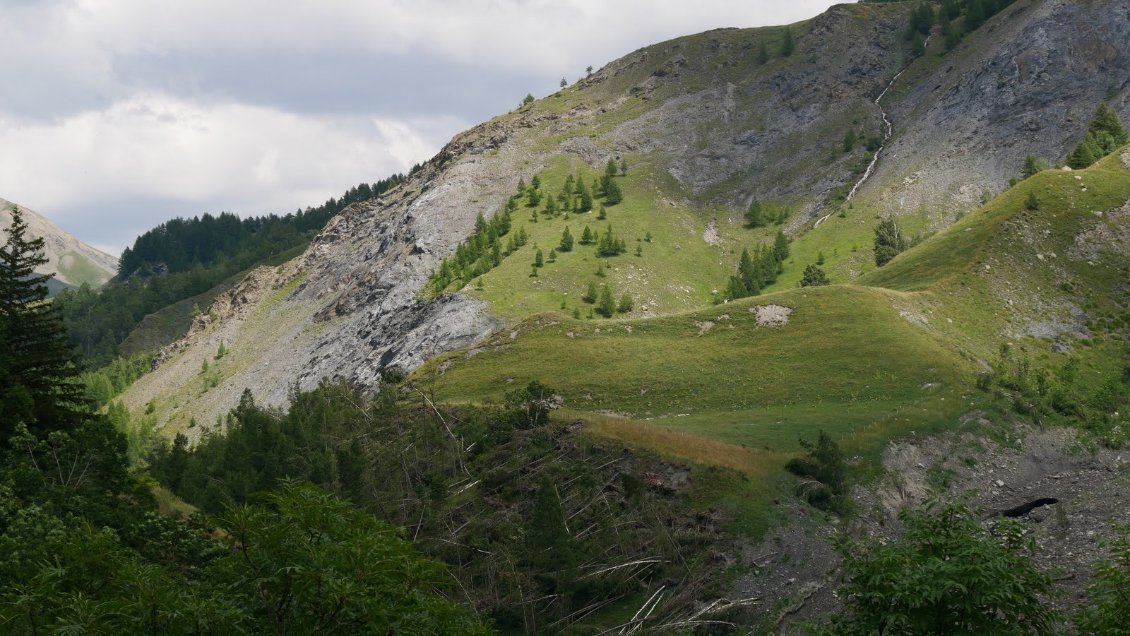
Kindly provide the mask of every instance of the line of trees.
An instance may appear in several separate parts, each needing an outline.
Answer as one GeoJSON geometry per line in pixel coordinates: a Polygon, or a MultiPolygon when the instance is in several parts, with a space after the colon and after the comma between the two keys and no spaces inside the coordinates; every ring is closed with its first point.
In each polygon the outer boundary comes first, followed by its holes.
{"type": "MultiPolygon", "coordinates": [[[[442,260],[439,267],[430,275],[425,288],[430,295],[438,295],[452,286],[463,287],[501,264],[504,259],[516,252],[530,240],[524,226],[516,233],[510,233],[513,217],[522,206],[530,210],[530,223],[538,223],[542,219],[568,218],[568,214],[585,214],[592,212],[597,201],[602,199],[597,220],[607,220],[607,206],[614,206],[623,201],[623,192],[614,177],[627,175],[628,163],[623,159],[618,163],[610,157],[601,176],[592,180],[590,188],[582,173],[567,175],[556,195],[550,192],[536,173],[528,183],[520,177],[516,190],[488,222],[480,214],[470,237],[457,246],[456,253],[442,260]],[[509,240],[503,240],[509,233],[509,240]]],[[[611,226],[599,237],[587,224],[577,240],[566,225],[556,247],[550,249],[548,257],[542,248],[535,246],[530,276],[537,277],[539,268],[556,261],[557,254],[572,252],[576,245],[597,245],[597,257],[612,257],[626,252],[626,242],[613,234],[611,226]]]]}
{"type": "MultiPolygon", "coordinates": [[[[329,219],[351,204],[381,194],[404,180],[403,175],[394,175],[373,184],[361,184],[317,207],[282,216],[271,215],[242,219],[230,213],[173,219],[141,235],[121,256],[118,276],[99,291],[85,285],[76,290],[63,290],[53,298],[63,315],[71,342],[92,366],[103,366],[122,353],[120,346],[146,316],[170,305],[208,291],[242,271],[255,266],[292,255],[305,247],[329,219]]],[[[179,333],[164,334],[168,340],[174,339],[179,333]]],[[[188,328],[187,319],[180,328],[188,328]]]]}

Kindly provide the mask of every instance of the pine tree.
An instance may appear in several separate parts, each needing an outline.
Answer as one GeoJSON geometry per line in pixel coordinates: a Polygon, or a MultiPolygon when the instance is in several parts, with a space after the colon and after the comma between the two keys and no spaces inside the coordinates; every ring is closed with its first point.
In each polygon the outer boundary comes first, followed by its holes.
{"type": "Polygon", "coordinates": [[[591,211],[593,208],[593,199],[588,189],[582,189],[582,190],[578,197],[578,202],[576,211],[580,213],[585,213],[591,211]]]}
{"type": "Polygon", "coordinates": [[[580,245],[588,245],[593,243],[594,239],[593,234],[588,225],[586,225],[583,230],[580,241],[580,245]]]}
{"type": "Polygon", "coordinates": [[[619,172],[621,176],[626,176],[628,169],[628,165],[625,158],[624,160],[622,157],[619,168],[619,172]]]}
{"type": "Polygon", "coordinates": [[[747,297],[751,295],[749,290],[745,285],[740,277],[736,276],[731,276],[727,290],[726,297],[731,300],[735,300],[747,297]]]}
{"type": "Polygon", "coordinates": [[[603,285],[601,289],[599,298],[596,309],[598,313],[607,318],[614,316],[616,306],[612,291],[607,285],[603,285]]]}
{"type": "Polygon", "coordinates": [[[766,222],[762,212],[762,207],[760,202],[755,197],[751,202],[745,214],[746,224],[747,228],[756,228],[764,226],[766,222]]]}
{"type": "Polygon", "coordinates": [[[590,281],[587,286],[585,293],[582,297],[582,301],[589,304],[595,303],[597,299],[598,295],[597,289],[595,283],[590,281]]]}
{"type": "Polygon", "coordinates": [[[544,256],[542,251],[540,248],[535,250],[535,258],[533,264],[535,268],[544,266],[544,256]]]}
{"type": "Polygon", "coordinates": [[[570,231],[567,225],[563,232],[559,247],[560,252],[568,252],[572,251],[574,243],[574,239],[570,232],[570,231]]]}
{"type": "Polygon", "coordinates": [[[606,207],[603,204],[599,207],[597,219],[599,220],[603,220],[607,219],[606,207]]]}
{"type": "Polygon", "coordinates": [[[1072,152],[1067,159],[1068,166],[1075,169],[1083,169],[1095,163],[1101,156],[1101,149],[1093,134],[1088,132],[1084,139],[1072,152]]]}
{"type": "Polygon", "coordinates": [[[1041,160],[1032,155],[1027,155],[1025,158],[1022,174],[1023,178],[1028,178],[1047,168],[1046,167],[1041,160]]]}
{"type": "Polygon", "coordinates": [[[779,264],[787,259],[789,255],[789,241],[781,229],[779,230],[775,239],[773,250],[773,254],[779,264]]]}
{"type": "Polygon", "coordinates": [[[36,274],[35,268],[46,263],[43,238],[31,239],[26,235],[28,228],[20,209],[12,210],[12,220],[6,244],[0,248],[0,443],[6,443],[17,424],[22,423],[35,433],[76,428],[87,417],[82,399],[82,390],[77,381],[78,372],[75,355],[68,343],[66,331],[57,307],[47,301],[48,290],[46,283],[53,275],[36,274]]]}
{"type": "Polygon", "coordinates": [[[791,56],[795,49],[795,46],[790,27],[785,27],[781,44],[780,53],[782,57],[787,57],[791,56]]]}
{"type": "Polygon", "coordinates": [[[557,253],[552,247],[547,257],[547,262],[552,263],[556,263],[557,253]]]}
{"type": "Polygon", "coordinates": [[[609,181],[604,189],[605,203],[608,205],[615,205],[619,203],[623,200],[623,194],[619,185],[614,181],[609,181]]]}
{"type": "Polygon", "coordinates": [[[1128,136],[1120,121],[1116,112],[1104,102],[1100,104],[1088,130],[1094,133],[1100,138],[1107,135],[1112,145],[1108,148],[1104,148],[1104,152],[1108,153],[1128,143],[1128,136]]]}
{"type": "Polygon", "coordinates": [[[760,292],[761,282],[748,249],[744,249],[739,259],[738,272],[738,276],[747,295],[752,295],[760,292]]]}

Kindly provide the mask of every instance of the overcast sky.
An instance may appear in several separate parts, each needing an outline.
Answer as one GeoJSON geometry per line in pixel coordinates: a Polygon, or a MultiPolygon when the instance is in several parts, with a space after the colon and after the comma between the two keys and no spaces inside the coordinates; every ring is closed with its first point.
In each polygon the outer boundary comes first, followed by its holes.
{"type": "Polygon", "coordinates": [[[539,97],[555,91],[561,76],[575,81],[588,65],[599,66],[645,45],[718,27],[782,24],[812,17],[834,3],[826,0],[237,0],[0,0],[0,196],[38,211],[87,242],[116,254],[140,233],[169,218],[228,210],[243,215],[287,212],[321,202],[361,182],[372,182],[429,158],[456,132],[513,108],[528,91],[539,97]]]}

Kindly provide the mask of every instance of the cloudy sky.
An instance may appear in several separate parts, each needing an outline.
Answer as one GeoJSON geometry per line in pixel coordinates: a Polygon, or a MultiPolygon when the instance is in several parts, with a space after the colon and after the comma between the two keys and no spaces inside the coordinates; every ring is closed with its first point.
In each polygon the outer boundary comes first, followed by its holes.
{"type": "Polygon", "coordinates": [[[0,196],[39,211],[84,241],[116,254],[141,232],[168,218],[227,210],[243,215],[286,212],[322,202],[363,181],[372,182],[429,158],[456,132],[514,107],[528,91],[539,97],[554,91],[562,76],[575,81],[589,64],[598,67],[641,46],[718,27],[781,24],[812,17],[834,3],[827,0],[325,0],[0,0],[0,196]]]}

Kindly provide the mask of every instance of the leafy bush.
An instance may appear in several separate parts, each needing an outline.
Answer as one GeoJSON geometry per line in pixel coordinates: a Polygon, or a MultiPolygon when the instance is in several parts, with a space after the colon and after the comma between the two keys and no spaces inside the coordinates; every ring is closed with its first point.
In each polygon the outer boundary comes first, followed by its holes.
{"type": "Polygon", "coordinates": [[[1051,577],[1036,568],[1029,556],[1034,544],[1015,521],[1003,520],[990,530],[982,526],[977,515],[960,502],[940,506],[928,505],[920,510],[905,510],[899,515],[906,532],[898,541],[871,540],[858,543],[842,539],[838,546],[842,555],[845,585],[840,593],[847,611],[812,630],[821,635],[919,634],[928,635],[973,634],[1048,634],[1058,614],[1042,602],[1051,585],[1051,577]]]}

